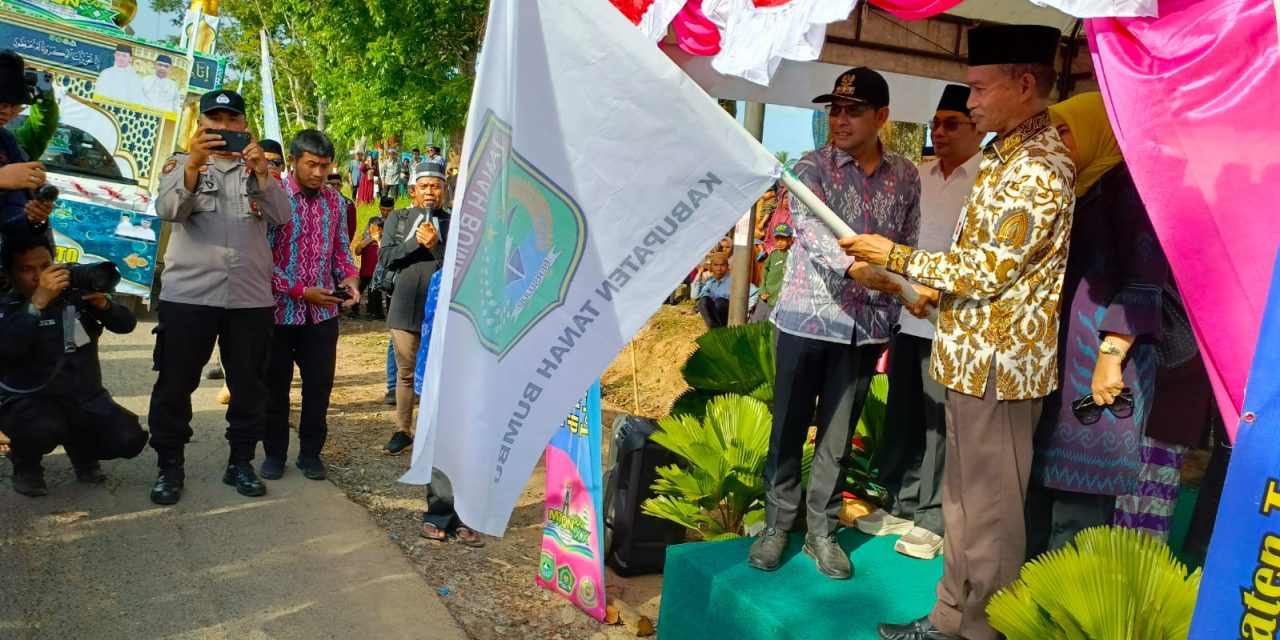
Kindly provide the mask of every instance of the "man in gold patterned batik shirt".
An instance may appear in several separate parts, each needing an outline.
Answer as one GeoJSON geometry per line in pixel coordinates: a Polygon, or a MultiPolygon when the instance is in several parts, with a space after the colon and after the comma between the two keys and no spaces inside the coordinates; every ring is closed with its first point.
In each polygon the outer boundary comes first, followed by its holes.
{"type": "Polygon", "coordinates": [[[991,595],[1013,583],[1026,556],[1024,502],[1033,453],[1033,437],[1043,398],[1057,387],[1056,344],[1060,294],[1068,252],[1075,172],[1067,150],[1045,111],[1055,78],[1054,65],[1061,33],[1048,27],[996,26],[969,30],[969,108],[978,129],[999,134],[985,150],[974,191],[967,202],[949,253],[924,252],[871,234],[843,238],[840,245],[851,254],[922,283],[921,300],[911,312],[922,316],[933,303],[940,310],[930,373],[947,388],[946,469],[944,473],[943,515],[946,527],[944,575],[938,587],[938,599],[931,615],[904,625],[880,625],[880,637],[887,640],[969,639],[992,640],[997,637],[984,612],[991,595]]]}

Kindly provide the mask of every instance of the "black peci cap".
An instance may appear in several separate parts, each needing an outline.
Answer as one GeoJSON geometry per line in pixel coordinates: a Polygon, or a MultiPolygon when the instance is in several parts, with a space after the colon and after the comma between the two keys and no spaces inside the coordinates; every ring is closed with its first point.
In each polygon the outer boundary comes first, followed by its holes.
{"type": "Polygon", "coordinates": [[[1052,27],[1032,25],[994,25],[974,28],[968,31],[969,66],[978,66],[1008,64],[1034,64],[1054,66],[1062,31],[1052,27]]]}
{"type": "Polygon", "coordinates": [[[162,54],[156,57],[156,63],[172,64],[172,58],[166,54],[162,54]]]}
{"type": "Polygon", "coordinates": [[[243,97],[231,90],[223,89],[205,93],[200,100],[200,113],[205,114],[219,110],[225,110],[240,114],[245,114],[245,103],[243,97]]]}
{"type": "Polygon", "coordinates": [[[265,153],[273,153],[279,156],[284,156],[284,152],[280,143],[277,141],[269,139],[264,139],[259,141],[259,145],[265,153]]]}
{"type": "Polygon", "coordinates": [[[813,99],[813,103],[829,103],[839,99],[865,103],[877,108],[889,106],[890,99],[889,88],[886,80],[881,74],[867,67],[857,67],[843,73],[836,79],[832,92],[828,94],[821,95],[813,99]]]}
{"type": "Polygon", "coordinates": [[[394,208],[396,200],[394,197],[385,196],[380,199],[379,207],[394,208]]]}
{"type": "Polygon", "coordinates": [[[967,105],[970,95],[970,91],[969,87],[962,85],[950,84],[945,87],[944,92],[937,106],[937,111],[951,111],[960,112],[968,115],[970,111],[967,105]]]}

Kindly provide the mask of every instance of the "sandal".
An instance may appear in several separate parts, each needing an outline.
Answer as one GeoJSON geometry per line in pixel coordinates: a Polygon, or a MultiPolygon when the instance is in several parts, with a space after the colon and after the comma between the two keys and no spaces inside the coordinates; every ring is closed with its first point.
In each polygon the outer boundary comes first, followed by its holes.
{"type": "Polygon", "coordinates": [[[419,534],[423,537],[433,541],[441,542],[447,540],[447,533],[436,526],[429,523],[422,523],[419,534]]]}
{"type": "Polygon", "coordinates": [[[485,547],[485,542],[479,533],[469,527],[461,525],[456,528],[456,536],[459,541],[468,547],[477,548],[485,547]]]}

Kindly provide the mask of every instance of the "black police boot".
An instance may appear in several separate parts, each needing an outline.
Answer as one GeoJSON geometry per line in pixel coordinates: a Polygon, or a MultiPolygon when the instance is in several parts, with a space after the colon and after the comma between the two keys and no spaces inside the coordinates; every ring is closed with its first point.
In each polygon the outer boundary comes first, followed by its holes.
{"type": "Polygon", "coordinates": [[[185,479],[184,464],[184,454],[181,449],[157,450],[159,472],[150,495],[151,502],[160,505],[174,505],[180,500],[185,479]]]}
{"type": "Polygon", "coordinates": [[[256,497],[265,495],[266,487],[253,468],[251,463],[253,450],[241,451],[233,450],[229,459],[227,468],[222,479],[225,484],[235,487],[239,494],[249,497],[256,497]]]}

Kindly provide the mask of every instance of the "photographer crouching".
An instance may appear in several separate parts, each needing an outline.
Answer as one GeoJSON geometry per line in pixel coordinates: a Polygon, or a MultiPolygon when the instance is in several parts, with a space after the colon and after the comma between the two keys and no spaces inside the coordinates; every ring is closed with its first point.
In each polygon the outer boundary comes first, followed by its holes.
{"type": "Polygon", "coordinates": [[[0,249],[0,260],[13,288],[0,299],[0,428],[10,439],[10,458],[13,468],[13,485],[16,492],[33,497],[48,494],[41,459],[62,444],[80,482],[99,483],[106,481],[98,461],[138,456],[148,440],[136,415],[115,403],[103,385],[97,343],[104,329],[120,334],[133,332],[137,321],[130,311],[102,292],[112,290],[120,278],[112,263],[68,267],[53,262],[53,246],[44,235],[6,238],[0,249]]]}

